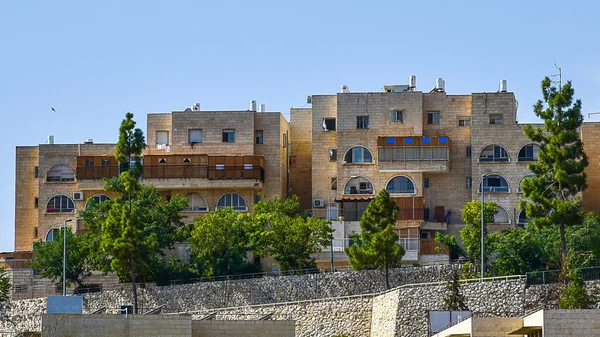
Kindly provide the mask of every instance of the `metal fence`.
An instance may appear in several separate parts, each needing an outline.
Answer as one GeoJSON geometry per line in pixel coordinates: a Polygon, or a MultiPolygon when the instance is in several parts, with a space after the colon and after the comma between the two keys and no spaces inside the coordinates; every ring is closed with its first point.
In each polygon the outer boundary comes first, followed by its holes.
{"type": "MultiPolygon", "coordinates": [[[[544,271],[530,272],[526,274],[527,280],[527,285],[541,285],[554,283],[558,283],[560,279],[561,270],[551,270],[549,271],[544,271]]],[[[579,271],[584,281],[600,280],[600,265],[595,267],[590,267],[580,268],[574,269],[579,271]]]]}

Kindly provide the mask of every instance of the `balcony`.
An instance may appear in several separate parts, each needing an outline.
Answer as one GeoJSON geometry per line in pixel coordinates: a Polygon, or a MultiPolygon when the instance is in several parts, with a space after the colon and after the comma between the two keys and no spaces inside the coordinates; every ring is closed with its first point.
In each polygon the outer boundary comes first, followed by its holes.
{"type": "MultiPolygon", "coordinates": [[[[264,182],[264,158],[260,156],[210,156],[204,154],[200,155],[148,155],[143,157],[143,179],[151,182],[158,188],[175,187],[209,187],[213,185],[224,187],[256,187],[256,183],[264,182]],[[200,180],[247,180],[247,183],[227,183],[217,184],[202,182],[200,180]],[[161,181],[169,178],[169,182],[161,181]],[[190,180],[194,182],[182,182],[190,180]]],[[[121,170],[113,157],[78,157],[77,177],[80,189],[102,189],[104,184],[100,179],[118,176],[121,170]]]]}
{"type": "Polygon", "coordinates": [[[398,172],[449,172],[451,140],[447,137],[378,137],[378,167],[379,171],[398,172]]]}
{"type": "Polygon", "coordinates": [[[397,216],[397,220],[400,224],[409,223],[421,222],[425,220],[424,196],[397,197],[391,196],[392,200],[398,205],[399,209],[397,216]]]}

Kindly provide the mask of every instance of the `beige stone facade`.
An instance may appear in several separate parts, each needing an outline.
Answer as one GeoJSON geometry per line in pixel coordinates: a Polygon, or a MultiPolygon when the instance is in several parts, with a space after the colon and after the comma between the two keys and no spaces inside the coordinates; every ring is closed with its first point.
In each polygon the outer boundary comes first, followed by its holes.
{"type": "MultiPolygon", "coordinates": [[[[175,111],[171,113],[148,114],[146,138],[148,147],[144,152],[144,177],[141,182],[153,184],[165,198],[177,194],[187,196],[191,199],[190,208],[183,212],[186,217],[185,222],[192,222],[199,216],[224,204],[233,206],[240,211],[250,212],[260,192],[266,197],[287,197],[289,192],[289,174],[290,127],[286,119],[278,112],[232,111],[175,111]],[[258,129],[262,132],[261,141],[256,141],[258,129]]],[[[77,216],[78,210],[85,208],[89,197],[104,195],[102,178],[116,176],[120,170],[114,157],[115,145],[87,142],[83,144],[44,144],[37,146],[17,147],[16,164],[15,250],[31,251],[33,241],[47,239],[53,228],[58,228],[68,219],[73,219],[68,225],[76,231],[81,224],[77,216]]]]}
{"type": "MultiPolygon", "coordinates": [[[[513,92],[474,93],[465,95],[450,95],[442,91],[423,92],[406,90],[401,92],[370,92],[352,93],[346,92],[330,95],[313,95],[311,109],[291,109],[292,149],[298,146],[297,157],[302,159],[296,170],[303,177],[292,176],[292,193],[302,196],[303,205],[310,204],[306,197],[311,194],[310,207],[316,216],[333,219],[338,251],[349,243],[346,236],[354,229],[367,204],[381,189],[396,188],[392,180],[398,176],[412,187],[390,194],[400,207],[397,227],[408,257],[434,263],[436,258],[428,257],[423,260],[424,255],[435,255],[432,238],[437,230],[456,235],[463,225],[459,214],[465,203],[473,199],[481,199],[480,184],[485,174],[485,200],[497,203],[498,212],[491,230],[500,230],[525,223],[525,217],[518,207],[519,200],[523,198],[519,185],[521,181],[529,172],[527,164],[536,158],[539,147],[524,134],[524,125],[517,122],[517,102],[513,92]],[[310,177],[305,168],[310,164],[310,177]],[[310,145],[310,155],[305,149],[310,145]],[[310,179],[311,184],[301,184],[310,179]]],[[[588,189],[583,194],[586,211],[600,210],[600,203],[593,197],[600,182],[600,171],[596,166],[600,160],[600,153],[594,146],[600,139],[600,124],[586,123],[582,128],[582,136],[591,164],[588,170],[588,189]]]]}

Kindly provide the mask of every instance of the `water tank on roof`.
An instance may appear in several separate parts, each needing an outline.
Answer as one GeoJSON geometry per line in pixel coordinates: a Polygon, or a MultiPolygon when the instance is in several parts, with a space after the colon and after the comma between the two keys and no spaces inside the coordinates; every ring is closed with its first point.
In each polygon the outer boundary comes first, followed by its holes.
{"type": "Polygon", "coordinates": [[[260,104],[260,112],[266,112],[266,104],[260,104]]]}
{"type": "Polygon", "coordinates": [[[507,88],[507,80],[501,80],[500,83],[500,87],[499,91],[504,93],[508,91],[507,88]]]}
{"type": "Polygon", "coordinates": [[[413,90],[416,89],[416,75],[410,75],[409,78],[409,89],[413,90]]]}
{"type": "Polygon", "coordinates": [[[341,85],[341,93],[348,93],[349,91],[349,87],[346,85],[341,85]]]}
{"type": "Polygon", "coordinates": [[[55,135],[49,135],[47,140],[47,144],[54,144],[55,141],[54,136],[55,135]]]}
{"type": "Polygon", "coordinates": [[[252,100],[250,103],[250,111],[258,111],[256,110],[257,108],[257,104],[256,100],[252,100]]]}
{"type": "Polygon", "coordinates": [[[445,80],[442,78],[436,78],[436,82],[435,91],[440,92],[445,92],[445,80]]]}

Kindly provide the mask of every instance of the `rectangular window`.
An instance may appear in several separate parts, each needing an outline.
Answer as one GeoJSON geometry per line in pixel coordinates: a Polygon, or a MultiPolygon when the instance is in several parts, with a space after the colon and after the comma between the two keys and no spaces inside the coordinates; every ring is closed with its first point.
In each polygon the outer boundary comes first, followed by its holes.
{"type": "Polygon", "coordinates": [[[336,118],[324,118],[323,121],[323,131],[335,131],[336,129],[336,118]]]}
{"type": "Polygon", "coordinates": [[[216,164],[216,170],[224,170],[225,168],[225,164],[216,164]]]}
{"type": "Polygon", "coordinates": [[[38,227],[34,227],[34,231],[33,235],[34,233],[34,238],[37,239],[38,237],[38,227]]]}
{"type": "Polygon", "coordinates": [[[472,179],[471,177],[467,177],[466,180],[466,188],[471,188],[472,186],[472,179]]]}
{"type": "Polygon", "coordinates": [[[391,111],[391,123],[403,123],[403,111],[391,111]]]}
{"type": "Polygon", "coordinates": [[[39,204],[39,199],[37,196],[34,200],[34,208],[38,208],[39,204]]]}
{"type": "Polygon", "coordinates": [[[283,148],[286,148],[287,146],[287,134],[283,134],[283,148]]]}
{"type": "Polygon", "coordinates": [[[222,134],[222,142],[227,143],[234,143],[235,141],[235,130],[233,129],[223,129],[222,134]]]}
{"type": "Polygon", "coordinates": [[[156,131],[156,144],[159,145],[168,145],[169,143],[169,132],[167,131],[156,131]]]}
{"type": "Polygon", "coordinates": [[[337,178],[333,177],[332,176],[330,184],[331,186],[331,190],[337,190],[337,184],[336,182],[337,178]]]}
{"type": "Polygon", "coordinates": [[[429,188],[430,186],[430,178],[424,178],[424,188],[429,188]]]}
{"type": "Polygon", "coordinates": [[[503,115],[501,114],[490,114],[489,117],[489,124],[492,124],[499,125],[503,124],[503,115]]]}
{"type": "Polygon", "coordinates": [[[471,118],[469,117],[459,117],[458,122],[458,126],[471,126],[471,118]]]}
{"type": "Polygon", "coordinates": [[[264,144],[265,141],[263,137],[263,130],[257,130],[253,132],[256,139],[256,144],[264,144]]]}
{"type": "Polygon", "coordinates": [[[253,164],[244,164],[244,170],[253,170],[253,164]]]}
{"type": "Polygon", "coordinates": [[[102,166],[110,166],[110,160],[106,159],[102,160],[102,166]]]}
{"type": "Polygon", "coordinates": [[[427,115],[427,124],[434,125],[438,125],[440,124],[439,119],[439,112],[428,112],[427,115]]]}
{"type": "Polygon", "coordinates": [[[337,148],[330,148],[329,151],[329,161],[332,162],[336,162],[337,160],[337,148]]]}
{"type": "Polygon", "coordinates": [[[263,144],[264,142],[263,130],[256,130],[255,132],[256,144],[263,144]]]}
{"type": "Polygon", "coordinates": [[[471,157],[472,155],[472,148],[473,147],[469,146],[467,147],[466,148],[466,157],[471,157]]]}
{"type": "Polygon", "coordinates": [[[430,217],[430,212],[429,208],[424,208],[424,219],[425,221],[429,221],[430,217]]]}
{"type": "Polygon", "coordinates": [[[40,167],[36,166],[34,168],[34,177],[37,178],[39,177],[39,168],[40,167]]]}
{"type": "Polygon", "coordinates": [[[203,138],[202,129],[189,129],[188,132],[188,139],[189,143],[202,143],[203,138]]]}
{"type": "Polygon", "coordinates": [[[357,116],[357,129],[369,129],[369,116],[357,116]]]}
{"type": "Polygon", "coordinates": [[[94,164],[93,159],[87,159],[86,162],[86,166],[94,166],[94,164]]]}

